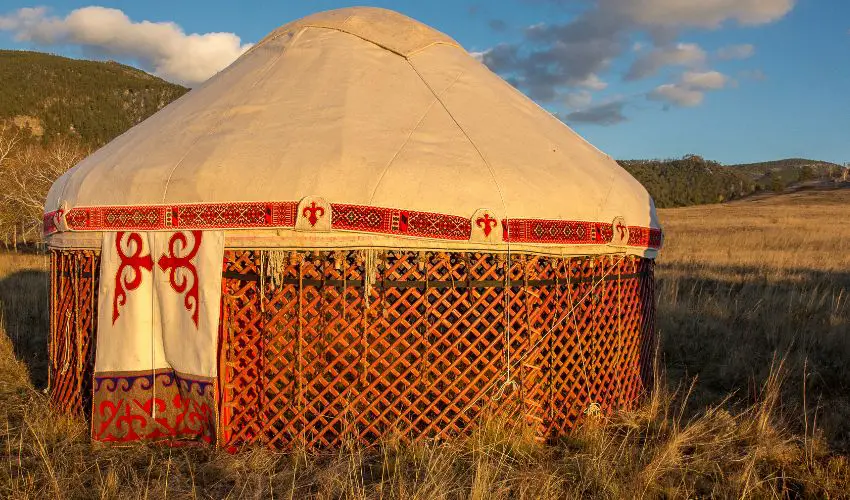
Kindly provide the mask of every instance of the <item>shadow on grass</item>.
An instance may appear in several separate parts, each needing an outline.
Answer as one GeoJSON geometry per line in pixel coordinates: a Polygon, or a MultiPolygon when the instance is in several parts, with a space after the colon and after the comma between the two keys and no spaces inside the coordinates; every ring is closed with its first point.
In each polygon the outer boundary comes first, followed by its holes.
{"type": "Polygon", "coordinates": [[[693,377],[697,377],[690,400],[690,409],[694,414],[734,393],[734,400],[749,404],[759,399],[759,392],[774,366],[781,362],[785,376],[782,393],[782,404],[789,421],[798,431],[815,420],[830,442],[837,449],[850,450],[850,305],[847,294],[850,283],[850,273],[817,271],[803,268],[784,269],[774,275],[756,267],[738,266],[672,265],[659,266],[657,291],[658,299],[657,326],[661,333],[661,361],[673,384],[687,384],[693,377]]]}
{"type": "Polygon", "coordinates": [[[12,341],[16,357],[27,365],[33,385],[40,389],[47,386],[48,356],[47,343],[49,332],[49,294],[50,290],[49,275],[47,271],[26,270],[13,273],[0,280],[0,317],[4,331],[12,341]]]}

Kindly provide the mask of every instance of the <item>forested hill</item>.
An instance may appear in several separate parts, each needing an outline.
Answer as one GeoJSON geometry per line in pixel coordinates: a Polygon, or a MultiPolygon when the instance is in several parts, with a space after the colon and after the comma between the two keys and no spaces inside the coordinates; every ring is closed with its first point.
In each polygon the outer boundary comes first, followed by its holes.
{"type": "Polygon", "coordinates": [[[840,165],[820,161],[801,159],[789,159],[742,165],[724,165],[692,154],[680,159],[658,160],[623,160],[618,162],[645,186],[654,199],[658,207],[671,207],[723,202],[747,196],[760,191],[782,191],[789,187],[808,182],[819,182],[828,183],[842,177],[843,169],[840,165]]]}
{"type": "Polygon", "coordinates": [[[101,146],[185,93],[188,89],[165,81],[134,68],[113,62],[102,62],[78,60],[36,52],[0,50],[0,123],[14,123],[19,128],[28,129],[33,136],[47,142],[56,137],[72,137],[91,147],[101,146]]]}

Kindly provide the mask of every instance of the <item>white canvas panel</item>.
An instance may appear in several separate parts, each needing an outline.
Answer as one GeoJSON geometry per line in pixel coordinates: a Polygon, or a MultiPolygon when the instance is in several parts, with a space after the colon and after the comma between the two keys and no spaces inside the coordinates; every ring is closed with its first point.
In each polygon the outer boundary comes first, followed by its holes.
{"type": "Polygon", "coordinates": [[[217,372],[216,359],[221,290],[221,269],[224,247],[224,234],[217,231],[184,231],[180,232],[103,232],[98,307],[98,329],[95,365],[95,372],[133,372],[160,369],[172,369],[180,373],[203,377],[215,377],[217,372]]]}
{"type": "Polygon", "coordinates": [[[154,267],[149,234],[128,232],[103,233],[98,299],[98,315],[95,366],[95,372],[133,371],[166,368],[165,364],[155,364],[154,359],[164,360],[159,322],[154,319],[154,286],[152,276],[154,267]]]}
{"type": "Polygon", "coordinates": [[[218,231],[186,231],[171,233],[150,233],[154,255],[160,255],[154,275],[155,317],[160,329],[163,359],[154,359],[154,365],[163,364],[181,373],[214,378],[217,372],[217,346],[221,293],[221,275],[224,247],[224,234],[218,231]]]}

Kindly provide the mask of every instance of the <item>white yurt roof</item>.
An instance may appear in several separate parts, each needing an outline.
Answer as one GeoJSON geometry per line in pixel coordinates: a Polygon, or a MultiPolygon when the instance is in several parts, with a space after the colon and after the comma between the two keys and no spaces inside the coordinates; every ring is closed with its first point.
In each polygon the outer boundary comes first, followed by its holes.
{"type": "Polygon", "coordinates": [[[53,247],[98,247],[102,230],[224,229],[228,246],[292,248],[345,248],[368,247],[530,251],[555,254],[631,253],[653,257],[661,239],[652,198],[632,176],[552,115],[497,76],[446,35],[398,13],[376,8],[348,8],[316,14],[278,28],[226,69],[92,154],[57,180],[47,196],[45,226],[53,247]]]}

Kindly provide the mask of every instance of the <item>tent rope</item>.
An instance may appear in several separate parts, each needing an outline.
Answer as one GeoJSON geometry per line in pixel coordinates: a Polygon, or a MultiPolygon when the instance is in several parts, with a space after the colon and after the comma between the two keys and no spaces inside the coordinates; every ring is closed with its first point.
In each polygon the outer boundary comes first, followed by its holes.
{"type": "MultiPolygon", "coordinates": [[[[533,351],[539,344],[549,337],[550,334],[568,318],[574,323],[575,305],[571,298],[570,305],[570,310],[560,317],[531,348],[529,352],[533,351]]],[[[485,385],[481,392],[466,405],[460,413],[464,413],[482,398],[498,379],[493,379],[485,385]]],[[[589,297],[600,283],[604,282],[605,278],[611,273],[611,268],[601,275],[598,281],[592,282],[591,289],[576,302],[581,303],[589,297]]],[[[498,400],[504,390],[506,382],[497,392],[492,400],[498,400]]],[[[619,266],[625,259],[620,259],[615,265],[619,266]]],[[[589,382],[587,376],[585,376],[585,383],[589,382]]],[[[522,362],[525,360],[521,359],[518,361],[522,362]]]]}

